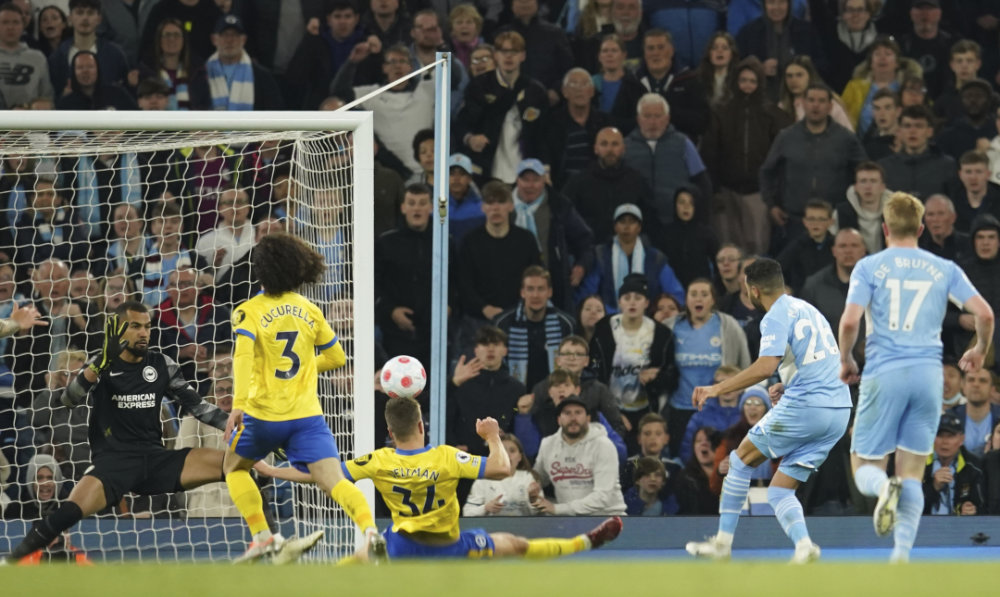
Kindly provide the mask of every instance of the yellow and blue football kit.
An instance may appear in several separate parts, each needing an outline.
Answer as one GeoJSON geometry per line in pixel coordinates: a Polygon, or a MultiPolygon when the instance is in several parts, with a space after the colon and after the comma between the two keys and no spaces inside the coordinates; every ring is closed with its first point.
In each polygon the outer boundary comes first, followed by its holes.
{"type": "Polygon", "coordinates": [[[434,447],[429,446],[416,450],[401,450],[383,448],[353,460],[342,463],[343,472],[349,480],[371,479],[392,513],[393,525],[385,534],[389,558],[412,557],[462,557],[477,558],[492,557],[495,547],[488,533],[481,529],[461,531],[459,527],[460,510],[456,490],[459,479],[479,479],[485,476],[486,458],[472,455],[447,445],[434,447]],[[419,541],[428,537],[436,538],[433,542],[419,541]]]}

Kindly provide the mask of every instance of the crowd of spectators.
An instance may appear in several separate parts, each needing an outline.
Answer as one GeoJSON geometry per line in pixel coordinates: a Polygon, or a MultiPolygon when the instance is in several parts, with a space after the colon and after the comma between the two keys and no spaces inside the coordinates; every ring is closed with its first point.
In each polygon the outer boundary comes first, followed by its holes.
{"type": "MultiPolygon", "coordinates": [[[[760,254],[780,260],[790,292],[814,303],[836,330],[851,270],[859,258],[884,248],[880,208],[893,191],[911,192],[927,204],[921,247],[959,263],[996,311],[1000,303],[1000,4],[985,1],[891,0],[429,0],[14,0],[0,5],[0,106],[9,109],[138,110],[330,110],[386,86],[358,106],[374,112],[376,336],[381,353],[430,360],[434,90],[431,74],[406,78],[442,51],[452,51],[452,115],[448,181],[450,232],[448,440],[474,453],[484,453],[468,422],[489,415],[501,421],[516,470],[510,480],[463,488],[466,515],[623,513],[647,515],[715,513],[729,452],[771,405],[765,388],[720,398],[695,415],[690,391],[746,366],[756,357],[761,316],[746,294],[741,271],[760,254]]],[[[8,463],[4,497],[20,517],[61,496],[60,479],[78,478],[87,459],[85,410],[68,411],[57,405],[60,389],[101,340],[103,314],[135,295],[155,310],[153,345],[175,359],[203,393],[224,399],[231,382],[231,307],[257,291],[248,259],[256,240],[294,220],[320,225],[313,241],[333,265],[345,254],[344,238],[324,223],[344,223],[333,193],[288,202],[299,189],[282,143],[200,146],[152,153],[130,152],[125,138],[118,153],[51,159],[5,153],[0,172],[0,317],[15,302],[31,302],[51,324],[0,342],[0,452],[8,463]]],[[[945,317],[943,417],[927,480],[929,514],[1000,514],[1000,406],[994,358],[983,371],[964,374],[951,364],[974,334],[972,318],[955,308],[945,317]]],[[[865,511],[845,469],[846,437],[804,492],[811,512],[844,513],[865,511]]],[[[219,440],[178,413],[164,412],[165,437],[179,445],[215,445],[219,440]]],[[[351,272],[332,266],[331,285],[344,284],[351,272]]],[[[192,499],[199,516],[213,511],[203,495],[192,499]]],[[[765,463],[753,478],[766,485],[774,465],[765,463]]]]}

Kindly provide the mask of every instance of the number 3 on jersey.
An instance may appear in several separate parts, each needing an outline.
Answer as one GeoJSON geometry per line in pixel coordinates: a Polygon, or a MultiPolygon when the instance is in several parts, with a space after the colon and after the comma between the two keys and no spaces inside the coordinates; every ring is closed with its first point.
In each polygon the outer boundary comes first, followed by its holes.
{"type": "Polygon", "coordinates": [[[916,292],[910,304],[903,322],[902,331],[911,331],[922,304],[931,288],[933,283],[929,281],[907,280],[902,281],[896,278],[890,278],[885,281],[885,287],[890,291],[890,299],[888,329],[895,332],[900,329],[899,319],[901,307],[901,290],[916,292]]]}
{"type": "Polygon", "coordinates": [[[298,331],[287,331],[283,332],[278,332],[275,336],[277,340],[286,342],[281,356],[291,360],[291,364],[290,368],[285,370],[275,369],[275,376],[280,379],[287,380],[292,378],[296,375],[300,368],[300,361],[299,357],[293,350],[294,345],[298,335],[298,331]]]}
{"type": "Polygon", "coordinates": [[[814,321],[810,319],[801,319],[795,323],[794,331],[795,337],[799,341],[805,338],[806,330],[809,329],[809,338],[806,351],[801,364],[806,365],[813,363],[833,355],[839,355],[839,350],[829,326],[823,326],[824,322],[814,321]],[[816,350],[817,340],[821,340],[826,350],[816,350]]]}
{"type": "MultiPolygon", "coordinates": [[[[401,495],[401,501],[403,505],[410,508],[410,513],[400,512],[400,516],[417,516],[421,514],[427,514],[435,508],[435,485],[429,485],[426,489],[426,497],[425,497],[422,511],[412,500],[413,492],[409,489],[394,485],[392,485],[392,491],[401,495]]],[[[444,505],[442,503],[437,505],[444,505]]]]}

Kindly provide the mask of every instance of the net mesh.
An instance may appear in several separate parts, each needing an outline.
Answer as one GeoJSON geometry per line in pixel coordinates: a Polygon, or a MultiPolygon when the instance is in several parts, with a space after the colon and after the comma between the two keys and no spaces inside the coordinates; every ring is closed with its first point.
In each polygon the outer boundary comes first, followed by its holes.
{"type": "MultiPolygon", "coordinates": [[[[70,411],[59,404],[59,395],[88,357],[100,349],[104,316],[127,298],[137,298],[152,309],[153,327],[151,346],[178,361],[186,378],[202,394],[225,408],[232,400],[232,309],[256,291],[248,254],[256,239],[273,230],[287,230],[303,238],[326,257],[328,269],[322,281],[302,292],[322,308],[349,356],[345,368],[321,375],[319,393],[343,458],[355,457],[353,269],[353,184],[354,146],[351,132],[60,131],[0,133],[0,301],[0,317],[8,316],[15,303],[36,305],[50,325],[0,342],[0,445],[5,461],[2,504],[7,527],[0,554],[17,543],[32,520],[51,512],[89,465],[86,405],[70,411]]],[[[140,558],[145,560],[226,559],[241,555],[250,537],[222,482],[181,493],[148,497],[128,496],[95,519],[82,522],[64,539],[96,561],[140,558]]],[[[287,535],[326,530],[326,537],[310,558],[324,560],[341,556],[354,545],[355,528],[333,501],[313,487],[261,479],[266,508],[276,529],[287,535]]],[[[165,404],[161,410],[167,447],[224,448],[222,434],[165,404]]]]}

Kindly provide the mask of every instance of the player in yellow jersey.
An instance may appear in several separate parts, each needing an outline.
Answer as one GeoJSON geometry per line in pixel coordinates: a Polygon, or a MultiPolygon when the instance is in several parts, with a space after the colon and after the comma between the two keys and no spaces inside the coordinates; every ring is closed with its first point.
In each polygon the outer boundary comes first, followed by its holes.
{"type": "Polygon", "coordinates": [[[319,542],[323,531],[279,543],[271,534],[264,518],[261,494],[248,473],[255,463],[280,446],[293,466],[309,475],[325,493],[331,496],[366,534],[364,557],[384,558],[385,545],[362,493],[342,475],[337,444],[323,416],[317,394],[318,373],[345,365],[346,355],[320,309],[295,291],[303,284],[320,280],[325,268],[323,257],[298,238],[283,232],[264,237],[252,251],[252,265],[263,289],[261,293],[240,305],[233,313],[233,326],[236,337],[234,356],[234,401],[225,431],[229,445],[223,466],[230,495],[253,533],[253,540],[242,560],[253,560],[269,554],[277,564],[292,561],[319,542]]]}
{"type": "Polygon", "coordinates": [[[498,422],[492,418],[477,420],[476,431],[489,445],[489,455],[484,459],[447,445],[425,446],[425,433],[418,402],[410,398],[389,399],[384,414],[396,448],[383,448],[342,464],[345,476],[352,480],[370,478],[392,512],[393,527],[385,533],[389,558],[446,557],[489,558],[500,556],[522,556],[532,558],[548,558],[596,548],[616,538],[622,529],[620,517],[609,518],[590,532],[571,538],[528,539],[508,533],[488,533],[482,529],[461,531],[459,527],[459,506],[456,490],[459,479],[503,479],[510,475],[510,460],[501,440],[498,422]]]}

